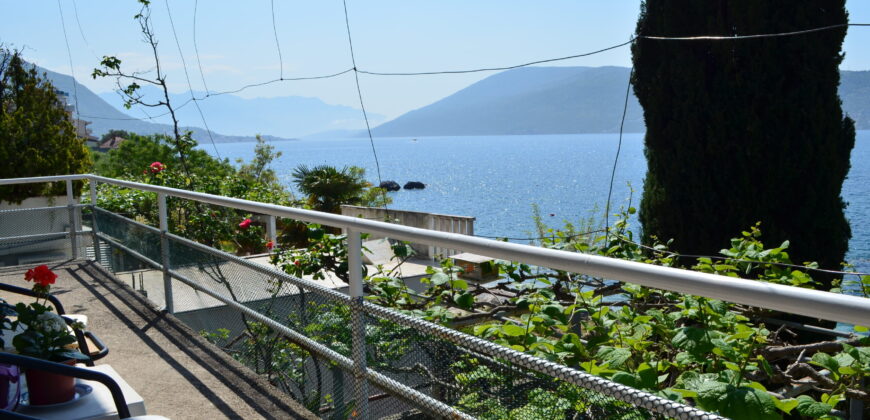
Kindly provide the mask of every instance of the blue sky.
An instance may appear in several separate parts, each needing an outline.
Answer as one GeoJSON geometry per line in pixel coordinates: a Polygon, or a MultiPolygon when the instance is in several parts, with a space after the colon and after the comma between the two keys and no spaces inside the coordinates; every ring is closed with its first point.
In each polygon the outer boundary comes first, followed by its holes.
{"type": "MultiPolygon", "coordinates": [[[[358,68],[375,71],[420,71],[499,66],[589,51],[626,41],[633,32],[640,1],[523,1],[489,0],[463,1],[347,0],[358,68]]],[[[272,26],[269,1],[202,0],[198,2],[196,36],[205,79],[210,90],[226,90],[279,77],[279,61],[272,26]]],[[[101,55],[115,55],[123,60],[125,68],[143,71],[153,68],[153,62],[132,18],[139,8],[135,0],[60,0],[77,79],[98,93],[111,90],[113,81],[89,78],[101,55]]],[[[341,0],[294,1],[274,0],[285,78],[332,73],[351,67],[341,0]]],[[[69,74],[70,68],[57,1],[6,0],[0,18],[0,42],[23,50],[28,59],[51,70],[69,74]]],[[[360,81],[368,110],[391,117],[428,104],[489,75],[482,73],[467,75],[445,75],[421,77],[381,77],[360,75],[360,81]]],[[[266,97],[290,95],[317,97],[328,103],[359,107],[352,73],[329,80],[282,83],[243,91],[239,97],[266,97]]],[[[188,91],[181,58],[170,29],[165,0],[153,0],[152,7],[160,54],[172,91],[188,91]]],[[[204,90],[194,51],[193,36],[194,0],[171,0],[169,4],[194,90],[204,90]]],[[[870,27],[851,27],[844,46],[846,58],[841,68],[852,70],[870,70],[870,27]]],[[[555,65],[626,66],[631,62],[628,47],[597,55],[563,62],[555,65]]],[[[851,22],[870,22],[870,1],[848,0],[851,22]]]]}

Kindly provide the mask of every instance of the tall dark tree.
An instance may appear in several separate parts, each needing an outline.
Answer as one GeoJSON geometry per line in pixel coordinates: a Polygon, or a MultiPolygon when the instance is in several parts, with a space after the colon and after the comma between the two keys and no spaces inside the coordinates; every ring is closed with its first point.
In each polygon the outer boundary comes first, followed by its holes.
{"type": "MultiPolygon", "coordinates": [[[[855,137],[854,122],[843,114],[838,92],[841,47],[847,27],[837,28],[794,36],[717,41],[697,40],[686,41],[638,39],[632,48],[634,67],[633,88],[643,108],[646,125],[645,150],[649,168],[644,187],[640,217],[645,237],[675,238],[674,247],[684,253],[716,254],[727,240],[760,220],[766,243],[776,245],[787,239],[791,241],[790,255],[794,261],[817,261],[824,267],[837,268],[844,259],[851,233],[840,192],[850,166],[849,160],[855,137]]],[[[642,3],[637,35],[679,37],[706,35],[728,36],[786,32],[848,23],[845,0],[769,1],[745,0],[647,0],[642,3]]]]}
{"type": "MultiPolygon", "coordinates": [[[[17,51],[7,49],[0,46],[0,163],[0,178],[9,178],[86,173],[90,168],[91,163],[89,154],[82,140],[76,136],[75,129],[54,88],[44,75],[38,74],[34,67],[26,63],[17,51]]],[[[42,183],[0,186],[0,201],[19,202],[32,196],[64,194],[66,190],[63,182],[51,184],[42,183]]],[[[80,190],[81,183],[76,182],[76,191],[80,190]]]]}

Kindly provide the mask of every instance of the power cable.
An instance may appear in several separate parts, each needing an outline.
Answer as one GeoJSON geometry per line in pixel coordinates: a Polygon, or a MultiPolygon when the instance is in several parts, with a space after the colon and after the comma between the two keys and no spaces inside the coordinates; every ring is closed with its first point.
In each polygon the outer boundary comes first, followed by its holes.
{"type": "Polygon", "coordinates": [[[198,0],[194,0],[193,19],[193,41],[197,62],[203,85],[206,92],[206,97],[210,93],[205,79],[203,69],[201,63],[196,36],[197,32],[196,30],[197,18],[198,0]]]}
{"type": "Polygon", "coordinates": [[[857,27],[864,26],[870,26],[870,24],[862,23],[847,23],[843,24],[838,24],[795,31],[763,34],[744,35],[722,36],[711,35],[699,36],[677,37],[653,36],[646,36],[648,35],[637,36],[637,38],[656,40],[681,41],[710,40],[736,40],[779,37],[793,36],[829,30],[840,28],[853,26],[857,27]]]}
{"type": "MultiPolygon", "coordinates": [[[[379,185],[383,183],[381,175],[381,171],[369,121],[367,115],[362,95],[358,76],[359,72],[356,65],[348,14],[347,9],[347,1],[343,0],[344,12],[350,52],[352,62],[355,81],[361,108],[364,118],[367,131],[375,161],[379,185]]],[[[382,190],[383,202],[383,206],[385,210],[388,210],[387,199],[386,192],[382,190]]]]}
{"type": "Polygon", "coordinates": [[[271,8],[271,13],[273,30],[279,61],[280,71],[279,75],[279,80],[283,80],[283,61],[281,49],[278,36],[277,29],[275,13],[275,7],[274,0],[270,0],[271,8]]]}
{"type": "Polygon", "coordinates": [[[73,7],[74,11],[74,15],[78,28],[78,29],[83,41],[93,56],[100,62],[100,57],[98,56],[90,45],[83,31],[80,21],[75,0],[72,0],[73,7]]]}
{"type": "Polygon", "coordinates": [[[629,74],[624,101],[624,106],[620,123],[618,142],[617,149],[612,168],[609,184],[605,213],[605,242],[609,247],[609,216],[614,180],[622,145],[625,119],[630,95],[631,81],[633,74],[633,67],[632,67],[629,74]]]}
{"type": "MultiPolygon", "coordinates": [[[[353,71],[353,67],[339,72],[323,75],[276,79],[264,82],[249,84],[236,89],[224,91],[213,91],[202,97],[196,98],[191,98],[174,108],[176,111],[183,108],[187,105],[194,101],[202,101],[210,97],[236,93],[255,87],[264,86],[280,82],[315,80],[325,79],[337,77],[353,71]]],[[[82,115],[83,117],[106,120],[142,120],[138,118],[131,117],[125,118],[103,117],[86,115],[82,115]]],[[[161,114],[158,114],[148,119],[152,120],[170,114],[168,111],[161,114]]]]}
{"type": "Polygon", "coordinates": [[[181,59],[185,76],[189,87],[191,98],[200,116],[212,145],[219,160],[222,158],[213,138],[211,131],[195,96],[187,69],[184,55],[179,42],[169,6],[169,0],[165,0],[166,9],[172,31],[181,59]]]}
{"type": "Polygon", "coordinates": [[[75,76],[73,61],[65,24],[65,20],[63,16],[63,11],[60,0],[57,0],[57,3],[61,20],[63,33],[67,50],[72,80],[75,108],[76,130],[78,130],[78,125],[80,121],[79,107],[77,91],[77,82],[75,76]]]}
{"type": "Polygon", "coordinates": [[[635,40],[633,38],[626,42],[589,52],[567,56],[533,61],[520,64],[500,67],[491,67],[461,70],[428,71],[420,72],[378,72],[374,71],[358,70],[359,73],[380,76],[414,76],[427,75],[450,74],[458,74],[484,72],[499,71],[508,70],[540,64],[568,60],[576,58],[585,57],[601,53],[631,44],[635,40]]]}

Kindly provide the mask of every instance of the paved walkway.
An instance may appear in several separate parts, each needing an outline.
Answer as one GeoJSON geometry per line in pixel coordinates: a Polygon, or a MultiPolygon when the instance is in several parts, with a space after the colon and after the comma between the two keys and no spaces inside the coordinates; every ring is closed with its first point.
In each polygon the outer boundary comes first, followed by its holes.
{"type": "MultiPolygon", "coordinates": [[[[88,316],[88,328],[100,337],[110,348],[109,355],[97,363],[111,365],[144,399],[148,413],[161,415],[174,419],[257,419],[312,419],[317,418],[294,401],[201,337],[177,319],[154,308],[150,302],[91,261],[76,260],[48,265],[60,276],[52,290],[64,305],[67,313],[80,313],[88,316]]],[[[29,287],[23,279],[24,272],[32,266],[0,268],[0,282],[29,287]]],[[[7,295],[3,295],[11,304],[20,299],[7,295]]]]}

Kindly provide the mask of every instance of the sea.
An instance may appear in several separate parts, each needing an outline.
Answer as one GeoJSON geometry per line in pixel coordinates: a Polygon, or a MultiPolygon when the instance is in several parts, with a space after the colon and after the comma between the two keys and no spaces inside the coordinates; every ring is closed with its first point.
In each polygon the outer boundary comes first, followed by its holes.
{"type": "MultiPolygon", "coordinates": [[[[376,186],[380,180],[392,180],[402,185],[409,181],[418,181],[426,184],[426,189],[393,191],[391,208],[475,217],[475,233],[482,236],[525,238],[534,236],[533,205],[538,205],[544,222],[553,227],[588,219],[603,220],[610,187],[611,173],[616,162],[611,195],[611,213],[622,206],[637,206],[647,168],[643,152],[643,133],[624,133],[620,148],[618,134],[533,135],[374,138],[377,161],[368,138],[307,139],[271,143],[283,155],[272,164],[279,178],[293,190],[291,171],[300,164],[311,165],[357,166],[366,169],[366,178],[376,186]]],[[[851,157],[851,170],[841,192],[847,204],[846,215],[853,229],[847,261],[859,271],[870,272],[870,137],[870,131],[859,131],[851,157]]],[[[250,160],[254,155],[254,143],[222,143],[214,146],[203,144],[202,148],[223,158],[250,160]]]]}

